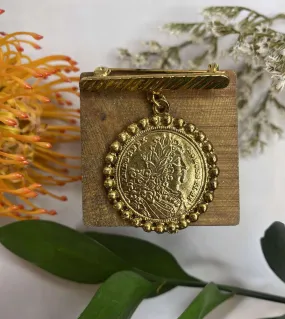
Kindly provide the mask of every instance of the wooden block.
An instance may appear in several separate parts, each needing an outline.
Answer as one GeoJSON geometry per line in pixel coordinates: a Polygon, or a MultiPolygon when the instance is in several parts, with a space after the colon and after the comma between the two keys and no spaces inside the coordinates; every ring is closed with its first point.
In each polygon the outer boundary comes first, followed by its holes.
{"type": "MultiPolygon", "coordinates": [[[[127,126],[145,117],[151,116],[151,109],[144,92],[137,92],[106,90],[92,92],[81,90],[81,119],[82,153],[83,197],[83,220],[86,225],[95,226],[125,226],[129,224],[121,219],[108,201],[107,194],[103,184],[103,174],[104,160],[110,145],[127,126]]],[[[167,91],[165,95],[170,103],[170,112],[172,116],[182,118],[194,124],[200,129],[205,132],[213,144],[218,158],[218,165],[220,169],[219,186],[215,193],[215,199],[209,206],[208,211],[200,216],[198,221],[190,226],[209,225],[237,225],[239,221],[239,189],[238,166],[238,137],[236,95],[236,76],[234,72],[226,71],[230,78],[230,83],[228,87],[223,89],[195,89],[176,91],[167,91]]]]}

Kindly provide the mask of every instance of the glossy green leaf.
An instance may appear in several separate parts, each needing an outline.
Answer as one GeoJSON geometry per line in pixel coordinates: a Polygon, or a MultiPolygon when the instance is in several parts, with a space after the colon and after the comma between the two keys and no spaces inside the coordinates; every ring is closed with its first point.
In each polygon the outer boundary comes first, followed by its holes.
{"type": "Polygon", "coordinates": [[[233,294],[225,293],[221,293],[216,285],[212,283],[210,283],[203,289],[188,307],[178,319],[202,319],[214,309],[221,304],[233,296],[233,294]]]}
{"type": "Polygon", "coordinates": [[[285,227],[283,223],[279,222],[275,222],[267,229],[264,236],[261,240],[261,244],[264,256],[268,264],[277,276],[285,283],[285,227]]]}
{"type": "Polygon", "coordinates": [[[48,221],[38,220],[31,220],[12,223],[0,228],[0,242],[8,249],[20,257],[57,276],[78,282],[89,283],[98,283],[105,280],[114,273],[121,270],[128,269],[126,262],[102,245],[85,235],[63,225],[48,221]]]}
{"type": "Polygon", "coordinates": [[[184,281],[201,282],[200,280],[189,275],[184,271],[173,256],[168,252],[162,248],[149,242],[140,239],[117,235],[91,232],[87,232],[86,234],[111,251],[115,254],[119,256],[132,266],[132,269],[151,280],[156,280],[161,282],[174,283],[184,281]]]}
{"type": "Polygon", "coordinates": [[[175,287],[178,283],[187,281],[188,284],[202,282],[197,279],[186,274],[172,255],[160,247],[143,240],[129,237],[96,233],[90,233],[84,234],[63,225],[48,221],[38,220],[32,220],[13,223],[0,228],[0,242],[8,249],[20,257],[57,276],[74,281],[88,283],[99,283],[105,280],[114,273],[123,270],[133,270],[150,280],[159,282],[160,288],[154,294],[160,294],[170,290],[175,287]]]}
{"type": "Polygon", "coordinates": [[[155,289],[156,289],[156,285],[150,282],[136,273],[129,271],[122,271],[124,272],[119,272],[113,275],[103,283],[89,304],[80,316],[79,319],[129,319],[141,301],[155,289]]]}

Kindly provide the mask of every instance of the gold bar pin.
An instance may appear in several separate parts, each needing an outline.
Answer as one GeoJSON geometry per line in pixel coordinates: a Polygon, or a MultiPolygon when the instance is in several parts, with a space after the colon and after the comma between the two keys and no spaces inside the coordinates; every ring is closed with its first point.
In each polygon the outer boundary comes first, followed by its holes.
{"type": "Polygon", "coordinates": [[[207,70],[171,70],[149,69],[135,69],[113,68],[100,67],[96,68],[94,72],[90,72],[82,73],[80,81],[80,90],[89,91],[100,91],[108,89],[134,91],[174,90],[197,89],[219,89],[226,88],[229,83],[229,78],[224,71],[219,71],[219,66],[215,63],[209,65],[207,70]]]}

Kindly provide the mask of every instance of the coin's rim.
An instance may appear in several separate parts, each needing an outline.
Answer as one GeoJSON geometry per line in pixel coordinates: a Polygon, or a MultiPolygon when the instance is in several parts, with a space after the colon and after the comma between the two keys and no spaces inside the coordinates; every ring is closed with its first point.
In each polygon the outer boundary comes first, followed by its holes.
{"type": "Polygon", "coordinates": [[[106,165],[104,167],[103,172],[105,176],[104,185],[108,192],[108,197],[110,202],[119,213],[122,218],[129,221],[132,226],[141,227],[147,232],[154,231],[158,233],[168,232],[175,233],[179,230],[187,227],[194,222],[198,220],[200,214],[206,212],[208,205],[213,199],[214,192],[218,184],[217,178],[219,174],[219,170],[217,164],[217,156],[214,151],[213,146],[204,133],[193,124],[187,123],[182,119],[173,118],[168,114],[161,116],[156,115],[150,118],[145,118],[128,126],[126,130],[119,134],[118,139],[113,142],[110,147],[110,151],[105,158],[106,165]],[[160,221],[156,221],[148,217],[143,217],[133,209],[127,208],[128,205],[122,195],[117,183],[117,165],[121,154],[135,138],[145,133],[161,129],[165,129],[175,131],[190,140],[200,152],[204,160],[205,178],[205,184],[199,198],[193,208],[185,214],[171,219],[160,221]]]}

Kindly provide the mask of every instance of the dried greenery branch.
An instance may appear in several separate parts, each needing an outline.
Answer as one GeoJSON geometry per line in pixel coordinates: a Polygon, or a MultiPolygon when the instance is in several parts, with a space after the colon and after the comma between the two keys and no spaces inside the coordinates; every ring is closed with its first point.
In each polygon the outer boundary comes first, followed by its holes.
{"type": "Polygon", "coordinates": [[[285,88],[285,34],[273,29],[273,25],[276,20],[285,19],[285,14],[279,14],[272,17],[268,17],[253,10],[243,7],[208,7],[203,12],[203,22],[195,23],[169,23],[162,28],[171,33],[185,38],[184,42],[171,46],[164,46],[156,41],[145,42],[146,49],[136,54],[132,54],[126,49],[119,49],[121,58],[138,67],[179,68],[195,69],[214,61],[219,63],[219,58],[231,57],[237,65],[238,87],[239,132],[240,150],[243,155],[247,155],[257,151],[262,151],[275,135],[281,136],[283,132],[280,121],[285,114],[285,105],[282,101],[280,92],[285,88]],[[222,38],[227,38],[229,45],[226,49],[222,47],[222,38]],[[190,58],[186,63],[182,57],[189,51],[190,58]],[[200,53],[194,56],[192,52],[198,49],[200,53]]]}

